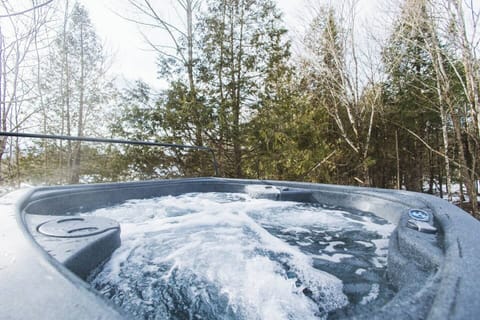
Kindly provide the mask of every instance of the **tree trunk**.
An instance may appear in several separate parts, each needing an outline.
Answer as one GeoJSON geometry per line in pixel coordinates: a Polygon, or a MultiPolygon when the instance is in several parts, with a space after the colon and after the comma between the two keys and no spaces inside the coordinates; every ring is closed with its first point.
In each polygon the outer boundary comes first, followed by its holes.
{"type": "MultiPolygon", "coordinates": [[[[219,129],[218,148],[218,159],[220,175],[223,176],[225,175],[225,171],[224,166],[226,160],[225,153],[225,139],[227,123],[226,114],[226,104],[224,84],[223,80],[224,56],[225,52],[223,42],[224,44],[224,32],[222,29],[221,36],[219,41],[222,45],[220,46],[219,61],[218,74],[219,84],[220,102],[218,114],[219,129]]],[[[224,2],[222,5],[222,26],[225,26],[226,20],[226,5],[224,2]]]]}
{"type": "MultiPolygon", "coordinates": [[[[47,109],[44,102],[44,97],[42,88],[41,73],[41,61],[38,44],[38,34],[39,33],[35,32],[34,39],[34,43],[36,56],[37,70],[37,87],[40,105],[42,116],[42,133],[46,135],[47,134],[47,109]]],[[[46,139],[42,139],[43,153],[44,153],[43,158],[43,182],[47,184],[48,178],[48,159],[49,161],[48,154],[48,144],[46,139]]],[[[35,25],[37,24],[37,19],[38,19],[36,11],[33,12],[34,17],[35,25]]]]}
{"type": "Polygon", "coordinates": [[[456,139],[457,143],[459,164],[460,164],[460,171],[463,182],[464,181],[467,192],[472,209],[472,215],[476,217],[478,216],[478,204],[476,190],[476,183],[474,179],[470,175],[469,169],[467,163],[465,155],[465,151],[462,137],[461,124],[459,119],[457,115],[452,113],[452,120],[455,132],[456,139]]]}
{"type": "MultiPolygon", "coordinates": [[[[79,104],[77,126],[77,136],[81,138],[84,134],[84,130],[85,122],[84,124],[85,103],[84,99],[85,89],[85,71],[84,48],[84,35],[83,24],[80,27],[80,72],[79,95],[79,104]]],[[[70,183],[79,183],[80,174],[81,154],[81,142],[79,141],[75,143],[73,151],[73,161],[71,178],[70,183]]]]}
{"type": "Polygon", "coordinates": [[[452,201],[452,197],[451,188],[452,190],[451,181],[450,165],[449,152],[449,141],[447,123],[447,115],[445,110],[443,106],[441,104],[440,108],[440,112],[442,127],[442,132],[444,151],[445,156],[444,157],[444,161],[446,181],[447,195],[448,201],[452,201]]]}
{"type": "Polygon", "coordinates": [[[397,190],[400,190],[401,188],[401,179],[400,164],[399,149],[398,134],[398,130],[396,130],[395,133],[395,141],[396,159],[396,186],[397,190]]]}

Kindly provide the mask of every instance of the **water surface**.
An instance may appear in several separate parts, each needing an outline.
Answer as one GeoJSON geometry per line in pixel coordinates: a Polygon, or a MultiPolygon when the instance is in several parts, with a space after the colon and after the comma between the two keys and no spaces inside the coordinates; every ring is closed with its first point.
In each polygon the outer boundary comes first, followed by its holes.
{"type": "Polygon", "coordinates": [[[121,224],[122,245],[100,271],[90,278],[90,283],[105,296],[139,319],[313,319],[345,316],[362,308],[384,304],[392,293],[384,281],[388,239],[395,226],[371,214],[341,210],[320,205],[257,199],[246,194],[218,193],[192,193],[179,196],[169,196],[145,200],[132,200],[118,206],[98,210],[89,214],[113,218],[121,224]]]}

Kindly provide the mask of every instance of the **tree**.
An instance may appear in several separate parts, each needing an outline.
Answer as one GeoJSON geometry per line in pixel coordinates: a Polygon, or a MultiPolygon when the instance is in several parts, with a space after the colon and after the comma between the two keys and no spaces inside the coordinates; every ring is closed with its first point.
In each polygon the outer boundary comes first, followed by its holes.
{"type": "Polygon", "coordinates": [[[329,134],[328,115],[312,105],[309,100],[308,91],[309,84],[296,75],[296,70],[292,68],[287,68],[282,71],[278,68],[275,76],[271,78],[272,94],[264,98],[262,106],[248,124],[246,137],[246,144],[249,149],[249,155],[245,160],[245,171],[248,176],[265,179],[291,180],[321,182],[334,182],[333,171],[333,158],[337,151],[332,149],[332,145],[329,134]]]}
{"type": "MultiPolygon", "coordinates": [[[[111,80],[106,77],[107,63],[107,57],[84,7],[76,2],[70,12],[67,1],[65,8],[64,22],[53,44],[49,58],[44,70],[43,87],[44,92],[49,92],[45,96],[45,103],[52,107],[46,115],[48,119],[47,127],[49,132],[64,135],[69,135],[83,136],[98,131],[97,123],[105,114],[102,109],[106,104],[113,93],[111,80]]],[[[69,141],[64,155],[63,144],[58,146],[61,151],[58,163],[60,167],[66,162],[68,170],[67,175],[69,183],[78,183],[80,178],[81,142],[71,143],[69,141]]]]}
{"type": "MultiPolygon", "coordinates": [[[[428,154],[425,147],[417,137],[421,137],[424,141],[433,142],[442,125],[443,118],[443,130],[444,153],[449,154],[448,134],[444,106],[439,103],[437,93],[435,89],[436,85],[434,63],[426,48],[432,37],[426,20],[427,14],[425,2],[419,1],[406,1],[403,6],[401,14],[396,23],[392,34],[383,52],[383,58],[388,76],[385,86],[384,97],[386,106],[385,115],[388,122],[397,128],[397,136],[401,152],[399,156],[399,165],[401,169],[401,176],[396,177],[399,185],[404,184],[408,190],[422,191],[424,178],[424,166],[428,154]]],[[[449,159],[447,155],[445,166],[448,190],[451,190],[449,159]]]]}
{"type": "MultiPolygon", "coordinates": [[[[8,1],[2,1],[0,7],[1,12],[0,17],[1,26],[0,31],[0,131],[19,131],[36,111],[32,106],[31,101],[39,96],[35,90],[38,61],[33,60],[32,47],[45,39],[38,35],[43,31],[50,18],[51,8],[50,1],[39,2],[34,0],[28,7],[23,8],[17,2],[14,7],[8,1]]],[[[9,152],[9,164],[13,164],[16,169],[15,175],[19,177],[19,150],[18,139],[9,144],[7,137],[0,137],[0,180],[4,181],[6,175],[2,170],[2,164],[5,154],[9,152]]],[[[19,179],[14,179],[18,183],[19,179]]]]}
{"type": "MultiPolygon", "coordinates": [[[[412,121],[414,125],[409,127],[405,119],[400,119],[402,126],[414,144],[421,144],[423,149],[440,156],[444,159],[445,172],[450,200],[451,198],[452,167],[458,169],[460,186],[465,185],[470,199],[473,215],[477,213],[476,168],[478,137],[476,133],[475,88],[471,81],[475,76],[474,48],[466,42],[465,18],[461,1],[426,1],[405,1],[402,6],[402,13],[385,55],[390,77],[390,94],[399,104],[400,110],[409,110],[413,105],[412,121]],[[430,133],[442,132],[443,151],[430,133]]],[[[423,182],[424,174],[417,175],[419,181],[423,182]]],[[[415,163],[406,168],[412,168],[419,166],[415,163]]],[[[472,18],[477,16],[472,10],[472,18]]],[[[441,182],[441,173],[438,178],[441,182]]]]}
{"type": "MultiPolygon", "coordinates": [[[[197,66],[202,50],[198,43],[200,38],[197,26],[201,17],[201,0],[176,0],[171,2],[171,8],[167,8],[163,5],[157,6],[150,0],[136,1],[130,0],[130,4],[137,16],[128,20],[133,21],[142,28],[142,32],[146,41],[158,54],[158,74],[160,78],[169,81],[169,87],[164,94],[164,98],[161,103],[165,113],[163,127],[168,134],[160,138],[165,141],[201,146],[205,144],[211,122],[210,113],[206,108],[202,95],[198,88],[198,70],[197,66]],[[158,37],[165,39],[160,44],[154,40],[158,37]],[[168,13],[175,15],[177,19],[170,19],[168,13]]],[[[196,175],[204,175],[212,169],[205,165],[208,155],[201,151],[192,150],[181,156],[177,149],[177,156],[184,159],[181,171],[185,170],[196,175]]]]}
{"type": "Polygon", "coordinates": [[[348,149],[349,157],[354,168],[353,176],[354,180],[364,185],[370,185],[369,167],[374,163],[370,157],[370,145],[375,116],[381,100],[381,87],[377,86],[369,75],[365,76],[366,81],[362,84],[359,72],[360,64],[355,41],[355,24],[354,3],[345,11],[341,11],[341,18],[337,18],[333,8],[320,8],[312,21],[305,37],[305,53],[303,57],[306,81],[311,81],[310,91],[312,103],[325,111],[336,126],[336,132],[348,149]],[[341,28],[338,19],[345,23],[347,27],[341,28]]]}
{"type": "MultiPolygon", "coordinates": [[[[158,53],[159,77],[167,80],[175,89],[179,89],[179,85],[184,85],[185,98],[181,103],[170,108],[170,112],[175,113],[179,119],[188,125],[188,131],[192,131],[192,135],[186,135],[183,140],[178,142],[194,144],[200,146],[204,143],[203,133],[205,125],[203,107],[197,89],[197,76],[195,72],[195,67],[198,60],[199,49],[197,45],[198,37],[195,29],[196,19],[201,6],[201,0],[173,0],[173,9],[177,14],[178,21],[171,21],[161,13],[167,10],[164,5],[157,7],[152,1],[146,0],[140,1],[128,0],[131,6],[137,14],[136,18],[128,19],[133,21],[143,29],[142,33],[147,43],[158,53]],[[156,43],[154,39],[160,35],[167,39],[168,42],[156,43]]],[[[170,125],[167,121],[165,125],[170,125]]]]}
{"type": "MultiPolygon", "coordinates": [[[[162,105],[162,99],[153,94],[151,89],[145,82],[137,81],[134,87],[125,90],[120,98],[119,108],[114,121],[109,128],[114,136],[124,138],[131,140],[146,141],[152,141],[161,140],[166,134],[164,126],[164,111],[162,105]]],[[[171,170],[174,167],[183,173],[184,168],[180,163],[176,162],[175,151],[171,150],[166,151],[151,147],[126,146],[120,148],[124,156],[117,157],[115,166],[122,168],[117,174],[122,178],[139,179],[163,177],[179,173],[171,170]]]]}
{"type": "Polygon", "coordinates": [[[476,172],[480,139],[479,123],[480,99],[480,65],[476,55],[478,42],[477,33],[480,14],[472,2],[468,2],[448,0],[448,1],[430,1],[430,30],[437,30],[438,36],[432,38],[427,49],[433,60],[437,78],[437,90],[440,101],[444,103],[448,110],[453,126],[457,150],[458,163],[460,174],[460,183],[465,183],[471,206],[471,211],[474,216],[478,216],[477,189],[478,176],[476,172]],[[466,21],[465,6],[469,11],[471,19],[471,37],[469,37],[466,21]],[[446,17],[447,23],[442,25],[442,20],[434,17],[446,17]]]}
{"type": "Polygon", "coordinates": [[[203,36],[200,44],[203,49],[202,56],[198,68],[200,84],[199,88],[205,97],[205,103],[214,120],[214,127],[209,135],[218,153],[221,172],[228,176],[240,177],[244,175],[243,161],[246,151],[245,144],[247,124],[253,115],[263,107],[268,96],[269,84],[268,78],[272,76],[272,71],[285,65],[289,55],[289,45],[284,38],[286,31],[282,26],[281,15],[272,0],[212,0],[207,2],[207,8],[201,23],[201,28],[203,36]],[[265,93],[262,99],[261,93],[265,93]]]}

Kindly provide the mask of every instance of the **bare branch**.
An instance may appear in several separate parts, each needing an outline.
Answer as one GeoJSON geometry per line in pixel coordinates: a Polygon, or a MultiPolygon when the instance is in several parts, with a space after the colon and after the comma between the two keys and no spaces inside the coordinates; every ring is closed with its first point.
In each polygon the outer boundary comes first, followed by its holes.
{"type": "Polygon", "coordinates": [[[49,4],[54,1],[52,0],[47,0],[47,1],[38,5],[36,5],[31,8],[18,12],[13,13],[9,13],[5,15],[0,15],[0,18],[10,18],[16,16],[25,14],[32,11],[36,10],[49,4]]]}

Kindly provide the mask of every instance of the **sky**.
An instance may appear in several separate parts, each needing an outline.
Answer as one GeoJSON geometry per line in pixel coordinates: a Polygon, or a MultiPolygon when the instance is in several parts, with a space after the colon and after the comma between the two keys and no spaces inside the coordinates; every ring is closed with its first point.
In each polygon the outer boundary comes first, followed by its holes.
{"type": "MultiPolygon", "coordinates": [[[[117,83],[124,86],[135,80],[140,79],[148,83],[158,90],[167,84],[157,79],[156,69],[156,54],[143,39],[138,27],[121,16],[131,16],[132,9],[127,0],[80,0],[86,7],[94,24],[98,34],[104,43],[108,53],[113,55],[112,61],[111,72],[117,79],[117,83]]],[[[292,37],[295,33],[302,32],[296,28],[301,25],[305,25],[305,16],[308,16],[308,3],[314,0],[277,0],[278,6],[284,14],[284,20],[292,37]]],[[[360,13],[367,13],[372,12],[375,5],[380,0],[361,0],[360,13]]],[[[162,5],[174,0],[158,0],[162,5]]],[[[167,12],[167,6],[165,6],[166,14],[172,14],[167,12]]]]}
{"type": "MultiPolygon", "coordinates": [[[[128,16],[131,9],[126,0],[79,0],[86,6],[98,34],[104,43],[108,53],[113,54],[111,72],[116,76],[119,83],[125,85],[134,80],[140,79],[160,89],[165,84],[157,79],[156,68],[156,59],[157,55],[144,40],[137,26],[133,23],[128,21],[120,16],[128,16]]],[[[292,24],[298,12],[297,8],[300,2],[305,0],[290,1],[288,0],[279,0],[278,4],[285,15],[285,19],[292,24]]],[[[165,0],[158,0],[165,3],[165,0]]]]}

